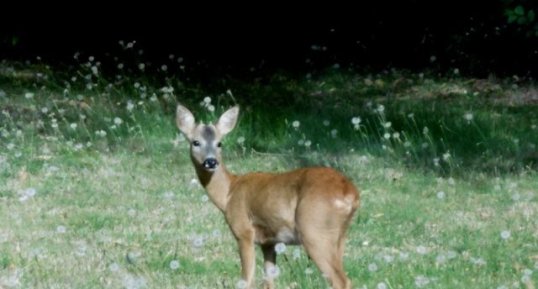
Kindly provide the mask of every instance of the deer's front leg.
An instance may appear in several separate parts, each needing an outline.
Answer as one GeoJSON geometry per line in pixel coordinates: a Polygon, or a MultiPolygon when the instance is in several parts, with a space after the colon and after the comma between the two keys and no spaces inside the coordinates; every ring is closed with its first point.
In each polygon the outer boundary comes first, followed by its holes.
{"type": "Polygon", "coordinates": [[[249,289],[253,288],[255,268],[255,256],[254,235],[254,231],[249,231],[238,239],[240,253],[242,272],[242,278],[247,284],[246,288],[249,289]]]}

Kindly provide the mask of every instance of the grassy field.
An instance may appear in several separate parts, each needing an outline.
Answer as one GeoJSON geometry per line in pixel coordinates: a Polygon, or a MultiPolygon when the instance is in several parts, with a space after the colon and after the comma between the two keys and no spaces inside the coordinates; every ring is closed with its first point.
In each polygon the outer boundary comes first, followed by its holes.
{"type": "MultiPolygon", "coordinates": [[[[334,69],[300,76],[279,73],[246,81],[229,78],[203,83],[160,67],[130,68],[114,64],[107,68],[93,59],[75,67],[58,70],[45,66],[3,62],[0,67],[0,288],[235,288],[239,280],[239,261],[236,245],[220,213],[209,200],[197,181],[188,155],[187,144],[174,127],[173,114],[177,101],[185,104],[208,122],[236,102],[242,109],[238,128],[224,141],[228,169],[237,173],[253,171],[281,171],[305,165],[326,165],[336,167],[350,177],[361,190],[362,206],[350,230],[344,265],[356,288],[535,288],[538,283],[538,151],[538,96],[534,84],[517,79],[471,79],[454,74],[438,76],[392,71],[369,75],[334,69]]],[[[288,247],[278,258],[277,288],[325,288],[329,286],[300,247],[288,247]]],[[[258,250],[257,282],[262,281],[261,254],[258,250]]]]}

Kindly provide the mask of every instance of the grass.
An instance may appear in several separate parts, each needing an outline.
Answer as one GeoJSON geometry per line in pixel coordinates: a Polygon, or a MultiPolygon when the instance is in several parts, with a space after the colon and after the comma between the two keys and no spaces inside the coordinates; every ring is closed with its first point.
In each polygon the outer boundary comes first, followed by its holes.
{"type": "MultiPolygon", "coordinates": [[[[207,198],[196,180],[184,140],[177,133],[172,116],[178,100],[190,107],[205,121],[213,120],[226,108],[236,102],[243,108],[238,128],[225,140],[227,166],[238,174],[255,170],[282,171],[304,165],[322,164],[337,167],[352,179],[362,191],[362,206],[350,230],[344,266],[357,288],[534,288],[538,281],[538,214],[536,170],[538,134],[534,84],[507,80],[479,80],[455,75],[439,77],[394,71],[373,76],[344,71],[314,72],[306,76],[277,74],[247,81],[228,79],[206,83],[188,79],[188,74],[175,74],[148,66],[143,73],[133,69],[98,66],[95,61],[59,70],[42,65],[2,63],[0,77],[0,288],[236,288],[240,271],[236,245],[220,213],[207,198]]],[[[328,286],[300,247],[288,247],[279,258],[278,288],[324,288],[328,286]]],[[[257,281],[261,283],[261,255],[258,251],[257,281]]]]}

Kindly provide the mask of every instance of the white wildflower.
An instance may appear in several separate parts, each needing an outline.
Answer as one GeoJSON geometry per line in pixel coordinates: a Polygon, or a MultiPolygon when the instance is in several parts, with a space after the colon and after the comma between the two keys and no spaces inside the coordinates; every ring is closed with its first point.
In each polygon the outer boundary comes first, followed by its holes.
{"type": "Polygon", "coordinates": [[[285,252],[286,250],[286,245],[284,243],[280,242],[275,245],[275,251],[277,254],[281,254],[285,252]]]}
{"type": "Polygon", "coordinates": [[[180,265],[179,261],[177,260],[172,260],[169,265],[170,269],[175,270],[179,269],[180,265]]]}

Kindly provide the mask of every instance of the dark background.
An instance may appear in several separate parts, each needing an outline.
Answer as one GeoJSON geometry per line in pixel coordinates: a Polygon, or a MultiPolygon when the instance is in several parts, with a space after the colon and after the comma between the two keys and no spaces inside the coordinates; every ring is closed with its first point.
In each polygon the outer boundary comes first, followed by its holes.
{"type": "Polygon", "coordinates": [[[115,7],[89,2],[79,2],[77,7],[38,7],[34,6],[5,9],[0,30],[0,55],[2,59],[36,61],[36,56],[50,65],[74,63],[73,54],[79,51],[84,58],[92,55],[99,59],[125,54],[118,41],[136,41],[132,54],[137,54],[141,48],[144,52],[131,60],[164,63],[170,53],[184,58],[184,65],[212,73],[240,74],[255,70],[272,72],[276,70],[299,72],[336,66],[370,72],[375,72],[392,68],[447,73],[457,67],[462,74],[480,77],[491,75],[506,76],[535,76],[538,63],[538,22],[533,19],[509,22],[507,14],[518,6],[524,7],[525,18],[530,10],[538,12],[536,1],[520,0],[462,1],[371,1],[342,5],[332,2],[316,5],[293,6],[273,3],[260,4],[255,7],[247,5],[232,7],[203,3],[190,7],[185,2],[163,5],[143,3],[115,7]]]}

